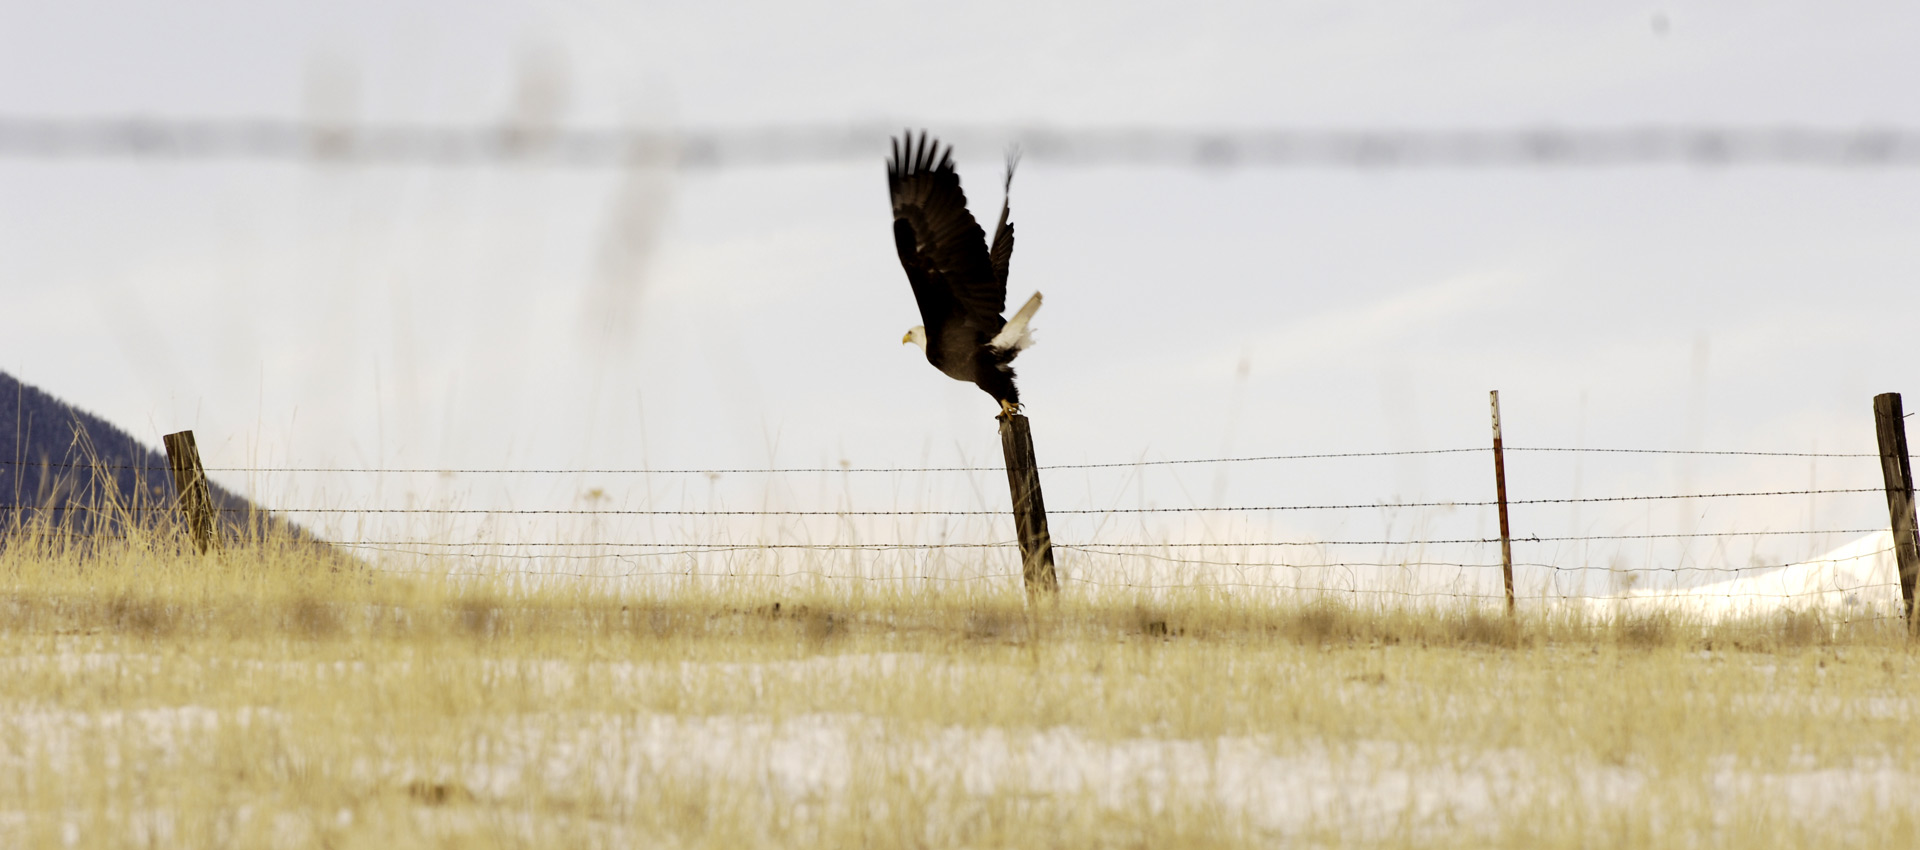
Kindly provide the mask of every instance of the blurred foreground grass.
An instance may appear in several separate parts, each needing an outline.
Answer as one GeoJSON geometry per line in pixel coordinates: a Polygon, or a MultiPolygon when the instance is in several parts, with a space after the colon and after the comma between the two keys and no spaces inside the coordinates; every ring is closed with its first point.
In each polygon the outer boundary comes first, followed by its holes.
{"type": "Polygon", "coordinates": [[[1620,620],[1566,611],[1507,618],[1491,608],[1358,606],[1338,598],[1080,590],[1030,609],[1015,586],[910,592],[881,583],[541,582],[369,573],[303,544],[246,544],[206,558],[139,532],[94,548],[57,535],[15,535],[0,554],[0,845],[96,847],[788,847],[1741,846],[1913,846],[1920,837],[1920,751],[1914,742],[1920,664],[1896,624],[1836,625],[1805,614],[1713,626],[1655,614],[1620,620]]]}

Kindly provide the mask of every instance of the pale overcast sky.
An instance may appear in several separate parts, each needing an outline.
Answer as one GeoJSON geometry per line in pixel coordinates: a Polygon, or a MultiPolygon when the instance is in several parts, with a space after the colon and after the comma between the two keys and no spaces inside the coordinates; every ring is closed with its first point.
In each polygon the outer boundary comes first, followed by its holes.
{"type": "MultiPolygon", "coordinates": [[[[998,462],[990,398],[935,373],[899,336],[919,320],[891,243],[879,147],[869,163],[682,172],[0,158],[0,367],[147,438],[192,427],[210,464],[655,467],[998,462]],[[591,330],[610,318],[621,332],[608,343],[591,330]]],[[[1486,390],[1501,389],[1511,444],[1871,452],[1871,395],[1920,388],[1909,319],[1920,305],[1920,170],[1796,167],[1422,170],[1087,168],[1031,162],[1014,186],[1013,300],[1043,290],[1037,345],[1018,363],[1043,463],[1474,446],[1487,442],[1486,390]]],[[[1700,3],[453,3],[0,3],[0,115],[157,116],[480,123],[531,110],[563,125],[694,127],[883,121],[929,127],[992,124],[1449,128],[1674,124],[1920,127],[1920,8],[1910,4],[1700,3]]],[[[1492,485],[1482,456],[1349,464],[1275,465],[1049,478],[1053,507],[1487,499],[1492,485]]],[[[1533,457],[1513,461],[1515,497],[1878,485],[1873,463],[1533,457]]],[[[1885,521],[1878,495],[1602,510],[1539,508],[1517,513],[1523,534],[1872,526],[1885,521]]],[[[565,504],[593,486],[631,504],[630,481],[571,479],[466,499],[565,504]]],[[[971,483],[893,483],[878,490],[891,505],[970,505],[992,477],[971,483]]],[[[416,486],[346,479],[273,483],[349,504],[375,504],[416,486]]],[[[962,175],[981,218],[998,205],[999,150],[959,150],[962,175]]],[[[1335,537],[1410,520],[1298,514],[1285,527],[1335,537]]],[[[1410,521],[1480,535],[1490,517],[1473,509],[1410,521]]],[[[844,495],[812,480],[783,497],[795,505],[844,495]]],[[[1804,540],[1737,556],[1806,555],[1804,540]]]]}

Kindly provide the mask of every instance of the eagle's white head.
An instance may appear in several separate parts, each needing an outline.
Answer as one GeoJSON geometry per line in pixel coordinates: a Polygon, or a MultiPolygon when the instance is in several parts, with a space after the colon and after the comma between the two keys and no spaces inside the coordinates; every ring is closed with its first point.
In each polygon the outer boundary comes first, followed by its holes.
{"type": "Polygon", "coordinates": [[[902,339],[902,344],[912,343],[918,346],[924,352],[928,346],[928,340],[924,326],[920,326],[916,325],[908,330],[902,339]]]}

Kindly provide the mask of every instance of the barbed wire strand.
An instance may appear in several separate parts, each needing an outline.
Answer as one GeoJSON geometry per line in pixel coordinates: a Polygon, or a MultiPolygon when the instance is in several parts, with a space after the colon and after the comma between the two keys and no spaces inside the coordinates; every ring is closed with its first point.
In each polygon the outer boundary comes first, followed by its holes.
{"type": "MultiPolygon", "coordinates": [[[[1211,582],[1203,584],[1174,584],[1103,581],[1073,576],[1060,578],[1061,582],[1120,588],[1148,590],[1190,590],[1198,588],[1239,588],[1308,593],[1339,593],[1359,595],[1388,595],[1409,598],[1448,598],[1497,602],[1506,598],[1503,593],[1474,593],[1427,591],[1409,591],[1387,588],[1329,588],[1317,586],[1259,584],[1247,582],[1211,582]]],[[[1684,601],[1670,596],[1611,597],[1578,596],[1563,594],[1517,594],[1513,597],[1518,601],[1569,601],[1673,603],[1684,601]]],[[[1769,599],[1788,600],[1804,598],[1810,594],[1753,593],[1696,595],[1690,598],[1737,599],[1769,599]]],[[[1847,589],[1853,591],[1899,588],[1896,583],[1874,583],[1847,589]]],[[[1898,619],[1884,616],[1869,619],[1898,619]]],[[[1009,574],[1008,579],[1018,578],[1009,574]]]]}
{"type": "MultiPolygon", "coordinates": [[[[306,474],[513,475],[674,475],[845,474],[995,473],[1004,473],[1003,466],[974,466],[881,467],[848,465],[814,467],[622,468],[342,467],[205,467],[206,472],[262,474],[267,473],[306,474]]],[[[1375,458],[1491,453],[1490,446],[1415,450],[1315,453],[1040,465],[1042,471],[1061,471],[1213,464],[1375,458]]],[[[1859,459],[1878,459],[1877,453],[1638,449],[1632,448],[1504,447],[1505,452],[1619,454],[1693,456],[1859,459]]],[[[0,465],[93,470],[167,472],[166,465],[100,464],[0,459],[0,465]]]]}
{"type": "MultiPolygon", "coordinates": [[[[1499,544],[1500,537],[1486,538],[1458,538],[1297,541],[1092,543],[1074,544],[1079,546],[1098,547],[1120,546],[1154,548],[1275,547],[1410,545],[1442,545],[1499,544]]],[[[1518,536],[1510,538],[1512,543],[1530,543],[1712,538],[1824,535],[1858,535],[1887,530],[1883,528],[1856,529],[1751,531],[1552,536],[1518,536]]]]}
{"type": "MultiPolygon", "coordinates": [[[[597,516],[803,517],[894,516],[1004,516],[1004,510],[953,510],[931,509],[895,510],[763,510],[675,509],[361,508],[269,507],[265,508],[216,508],[216,513],[256,515],[264,513],[293,514],[529,516],[566,515],[597,516]]],[[[1152,507],[1048,510],[1050,516],[1268,512],[1477,507],[1497,506],[1500,502],[1487,500],[1197,507],[1152,507]]],[[[1527,499],[1507,500],[1508,506],[1609,503],[1759,497],[1880,493],[1884,488],[1819,488],[1814,489],[1527,499]]],[[[14,506],[17,510],[84,512],[174,512],[176,508],[160,506],[103,507],[82,505],[14,506]]]]}
{"type": "MultiPolygon", "coordinates": [[[[1382,562],[1376,561],[1343,561],[1312,563],[1295,563],[1184,558],[1141,552],[1116,552],[1096,550],[1076,545],[1055,543],[1052,549],[1115,558],[1134,558],[1188,566],[1306,570],[1369,568],[1442,568],[1491,570],[1503,568],[1503,564],[1424,560],[1382,562]]],[[[689,548],[638,553],[607,553],[584,555],[554,554],[521,554],[426,551],[396,545],[342,544],[347,548],[431,558],[464,558],[470,560],[553,561],[611,560],[623,563],[636,563],[633,559],[645,557],[678,557],[692,555],[760,551],[760,547],[740,547],[727,549],[689,548]]],[[[1895,550],[1888,547],[1852,556],[1733,567],[1711,566],[1650,566],[1619,570],[1628,573],[1754,573],[1812,564],[1836,564],[1873,558],[1895,550]]],[[[1513,567],[1568,573],[1596,571],[1601,568],[1518,561],[1513,567]]],[[[830,548],[846,551],[925,551],[933,546],[899,546],[881,549],[846,546],[830,548]]],[[[994,544],[994,548],[1011,548],[1014,544],[994,544]]]]}
{"type": "MultiPolygon", "coordinates": [[[[1335,562],[1298,564],[1182,558],[1146,553],[1117,553],[1089,550],[1079,546],[1055,544],[1054,549],[1129,558],[1137,558],[1182,565],[1244,568],[1319,569],[1417,567],[1446,567],[1462,569],[1503,569],[1503,563],[1467,563],[1436,561],[1378,562],[1335,562]]],[[[1627,573],[1657,572],[1742,573],[1776,570],[1808,564],[1836,564],[1876,557],[1895,550],[1890,547],[1842,558],[1812,559],[1794,562],[1736,567],[1702,566],[1650,566],[1618,570],[1627,573]]],[[[1596,572],[1611,569],[1530,562],[1516,562],[1511,566],[1546,570],[1559,573],[1596,572]]]]}
{"type": "MultiPolygon", "coordinates": [[[[1016,573],[965,576],[907,575],[879,576],[839,573],[815,569],[762,573],[738,571],[706,572],[691,569],[644,572],[635,569],[617,573],[588,573],[548,570],[427,571],[367,565],[375,572],[483,577],[515,576],[602,579],[652,577],[773,578],[809,577],[835,580],[961,582],[1016,580],[1016,573]]],[[[1243,581],[1227,582],[1191,578],[1180,584],[1105,581],[1069,574],[1060,581],[1096,586],[1151,590],[1156,589],[1240,588],[1303,593],[1387,594],[1406,598],[1501,599],[1503,595],[1432,591],[1426,592],[1243,581]]],[[[1870,583],[1853,586],[1821,588],[1798,593],[1769,593],[1747,590],[1722,593],[1700,592],[1713,585],[1664,589],[1645,595],[1586,596],[1563,593],[1518,596],[1522,600],[1576,600],[1655,603],[1707,599],[1800,599],[1827,594],[1898,588],[1898,583],[1870,583]]],[[[1366,562],[1349,561],[1301,564],[1174,558],[1149,554],[1098,552],[1081,545],[1055,544],[1054,549],[1118,557],[1140,557],[1189,566],[1304,570],[1430,567],[1493,570],[1501,564],[1436,561],[1366,562]]],[[[1846,557],[1740,567],[1642,567],[1621,571],[1628,573],[1754,573],[1812,564],[1833,564],[1877,557],[1894,551],[1890,546],[1846,557]]],[[[385,550],[389,552],[437,559],[453,556],[471,559],[579,560],[611,558],[627,564],[631,555],[556,556],[552,555],[502,556],[485,554],[385,550]]],[[[876,551],[865,546],[883,546],[890,549],[1007,548],[1012,542],[997,543],[899,544],[862,544],[860,551],[876,551]]],[[[645,553],[654,556],[677,556],[764,549],[768,546],[742,544],[727,549],[687,548],[680,551],[645,553]]],[[[1521,561],[1516,567],[1547,570],[1557,574],[1588,571],[1594,568],[1521,561]]],[[[857,545],[837,544],[785,544],[798,549],[850,549],[857,545]]],[[[349,548],[368,548],[370,544],[342,544],[349,548]]]]}
{"type": "MultiPolygon", "coordinates": [[[[918,543],[710,543],[687,542],[488,540],[451,541],[441,540],[325,540],[333,546],[405,546],[447,548],[492,547],[682,549],[698,551],[748,551],[760,549],[838,551],[842,550],[863,551],[1012,548],[1015,541],[918,543]]],[[[1055,544],[1091,550],[1124,549],[1268,548],[1289,547],[1489,545],[1500,543],[1499,538],[1476,537],[1468,538],[1353,539],[1275,541],[1268,540],[1199,542],[1083,542],[1055,544]]],[[[1859,535],[1887,531],[1883,528],[1850,528],[1846,529],[1795,529],[1764,531],[1742,531],[1513,537],[1512,543],[1538,543],[1830,535],[1859,535]]],[[[53,529],[32,529],[30,533],[72,539],[128,539],[128,535],[53,529]]]]}
{"type": "MultiPolygon", "coordinates": [[[[1016,541],[944,543],[798,544],[780,543],[734,543],[718,544],[600,541],[448,541],[404,540],[396,541],[329,541],[336,545],[454,547],[627,548],[659,548],[710,547],[720,551],[770,549],[882,551],[900,549],[930,549],[1006,548],[1017,545],[1016,541]]],[[[1359,546],[1490,545],[1500,543],[1500,538],[1438,538],[1422,539],[1181,542],[1113,542],[1055,543],[1056,548],[1108,549],[1263,548],[1289,547],[1359,546]]],[[[1797,530],[1745,532],[1699,532],[1658,534],[1515,537],[1513,543],[1531,543],[1740,537],[1868,534],[1886,529],[1797,530]]]]}

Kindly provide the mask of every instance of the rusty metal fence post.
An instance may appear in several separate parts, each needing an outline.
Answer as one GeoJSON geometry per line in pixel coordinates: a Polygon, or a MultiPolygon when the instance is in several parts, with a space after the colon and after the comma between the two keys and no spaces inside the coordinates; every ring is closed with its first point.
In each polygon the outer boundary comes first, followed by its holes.
{"type": "Polygon", "coordinates": [[[1502,562],[1502,573],[1507,613],[1511,616],[1515,610],[1515,596],[1511,546],[1511,537],[1504,463],[1504,454],[1499,399],[1499,392],[1490,390],[1490,400],[1492,419],[1492,440],[1502,562]]]}

